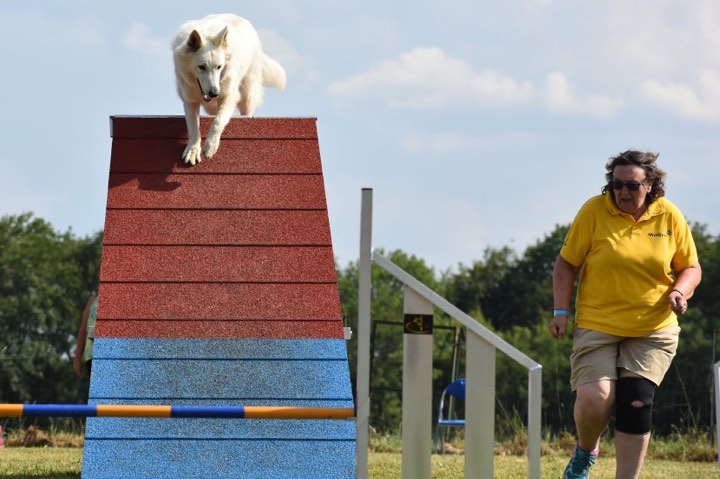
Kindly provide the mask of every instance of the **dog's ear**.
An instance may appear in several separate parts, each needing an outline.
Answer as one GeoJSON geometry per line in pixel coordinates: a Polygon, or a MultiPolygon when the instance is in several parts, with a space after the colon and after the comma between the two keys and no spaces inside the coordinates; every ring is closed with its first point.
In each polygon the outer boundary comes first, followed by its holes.
{"type": "Polygon", "coordinates": [[[227,25],[222,31],[217,34],[213,40],[214,43],[220,47],[224,48],[228,46],[227,39],[228,31],[229,29],[227,25]]]}
{"type": "Polygon", "coordinates": [[[187,43],[187,48],[189,52],[195,52],[199,50],[202,46],[202,39],[200,35],[197,30],[193,30],[188,38],[187,43]]]}

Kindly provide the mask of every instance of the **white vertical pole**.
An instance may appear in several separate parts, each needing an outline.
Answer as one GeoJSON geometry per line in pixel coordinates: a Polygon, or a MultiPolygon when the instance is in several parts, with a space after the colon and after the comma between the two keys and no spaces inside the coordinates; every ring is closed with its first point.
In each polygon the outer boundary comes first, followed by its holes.
{"type": "Polygon", "coordinates": [[[432,363],[433,339],[431,326],[432,322],[433,306],[429,301],[407,286],[404,286],[404,301],[405,329],[403,337],[402,450],[402,479],[431,479],[432,425],[432,363]]]}
{"type": "Polygon", "coordinates": [[[530,370],[528,374],[528,479],[541,479],[541,443],[542,433],[541,429],[542,397],[542,368],[539,364],[537,367],[530,370]]]}
{"type": "Polygon", "coordinates": [[[714,373],[715,395],[716,419],[716,443],[718,451],[718,460],[720,463],[720,360],[714,364],[714,373]]]}
{"type": "Polygon", "coordinates": [[[496,352],[495,347],[477,334],[468,330],[466,361],[465,436],[465,479],[492,478],[494,467],[494,443],[496,352]]]}
{"type": "Polygon", "coordinates": [[[371,251],[372,247],[372,189],[363,187],[361,197],[360,254],[359,258],[358,295],[358,310],[356,394],[356,479],[368,479],[368,437],[370,405],[369,389],[370,373],[370,343],[371,321],[371,295],[372,279],[371,275],[372,263],[371,251]]]}

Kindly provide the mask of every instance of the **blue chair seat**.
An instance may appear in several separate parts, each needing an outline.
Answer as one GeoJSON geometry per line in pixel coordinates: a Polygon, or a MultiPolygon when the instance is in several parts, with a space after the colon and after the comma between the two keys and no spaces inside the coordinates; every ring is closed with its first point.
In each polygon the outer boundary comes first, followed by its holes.
{"type": "Polygon", "coordinates": [[[464,426],[465,424],[465,420],[463,419],[454,419],[450,420],[444,420],[440,423],[444,426],[464,426]]]}
{"type": "Polygon", "coordinates": [[[435,453],[443,454],[444,450],[445,434],[449,428],[465,428],[465,419],[451,418],[444,417],[445,400],[448,395],[464,401],[465,397],[465,379],[459,379],[445,387],[441,395],[438,411],[438,415],[435,438],[435,453]]]}

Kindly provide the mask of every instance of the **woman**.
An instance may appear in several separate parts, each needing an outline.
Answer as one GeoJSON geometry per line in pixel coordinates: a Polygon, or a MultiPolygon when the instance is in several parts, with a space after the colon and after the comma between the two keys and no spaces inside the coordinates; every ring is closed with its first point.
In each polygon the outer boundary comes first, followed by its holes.
{"type": "Polygon", "coordinates": [[[574,417],[579,441],[564,474],[565,479],[586,479],[597,456],[600,437],[615,411],[616,479],[638,478],[650,438],[652,407],[655,388],[660,384],[676,352],[680,328],[677,317],[687,311],[687,303],[701,279],[701,269],[689,226],[678,208],[664,197],[665,173],[656,166],[657,153],[629,150],[609,160],[606,165],[606,184],[602,189],[602,194],[592,198],[581,207],[568,232],[553,271],[554,316],[548,327],[552,337],[561,338],[566,332],[573,285],[579,274],[571,362],[571,385],[576,394],[574,417]]]}

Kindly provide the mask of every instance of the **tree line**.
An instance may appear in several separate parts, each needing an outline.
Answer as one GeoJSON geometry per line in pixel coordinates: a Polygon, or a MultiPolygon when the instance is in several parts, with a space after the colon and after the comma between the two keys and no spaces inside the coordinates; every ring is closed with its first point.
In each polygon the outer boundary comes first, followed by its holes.
{"type": "MultiPolygon", "coordinates": [[[[80,380],[72,372],[75,338],[85,303],[92,290],[97,291],[103,232],[81,237],[54,229],[48,222],[29,214],[0,217],[0,403],[84,403],[87,399],[87,378],[80,380]]],[[[551,271],[569,225],[557,225],[550,233],[520,253],[509,247],[486,248],[471,265],[458,264],[456,270],[436,271],[422,259],[399,250],[383,252],[386,257],[543,366],[543,427],[551,434],[573,429],[572,412],[574,398],[569,386],[571,339],[553,340],[545,329],[553,311],[551,271]]],[[[720,237],[709,234],[706,225],[691,225],[703,268],[703,280],[681,321],[682,332],[678,355],[656,395],[654,425],[657,434],[710,431],[714,425],[712,367],[718,359],[716,336],[720,328],[720,295],[715,294],[720,284],[720,237]]],[[[402,354],[402,284],[379,267],[373,265],[372,318],[371,426],[379,432],[397,432],[401,426],[402,354]]],[[[500,433],[514,434],[522,427],[527,413],[527,370],[498,353],[496,423],[500,433]]],[[[434,353],[433,374],[435,405],[444,386],[456,377],[464,377],[465,333],[455,321],[436,310],[434,322],[434,353]]],[[[337,267],[340,299],[345,322],[357,332],[357,304],[358,262],[337,267]]],[[[355,379],[356,343],[354,338],[348,342],[351,378],[355,379]]]]}
{"type": "Polygon", "coordinates": [[[80,403],[86,401],[87,378],[81,381],[72,372],[72,361],[77,333],[85,303],[91,292],[97,290],[102,240],[101,234],[78,238],[70,231],[62,233],[56,231],[48,222],[28,214],[0,217],[0,403],[80,403]]]}

